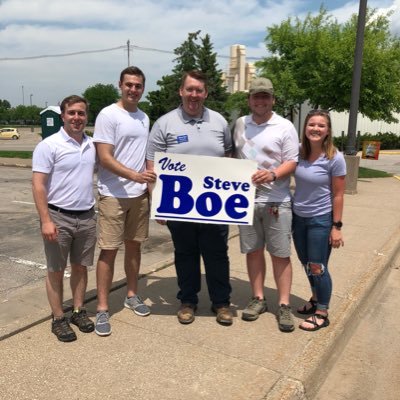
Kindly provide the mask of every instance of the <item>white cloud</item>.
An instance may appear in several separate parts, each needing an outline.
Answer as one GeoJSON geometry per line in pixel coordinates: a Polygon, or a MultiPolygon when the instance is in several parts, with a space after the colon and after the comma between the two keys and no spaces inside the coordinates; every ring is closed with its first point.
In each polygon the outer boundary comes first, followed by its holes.
{"type": "MultiPolygon", "coordinates": [[[[193,2],[181,0],[71,0],[67,2],[63,0],[2,0],[0,4],[0,58],[26,57],[45,54],[57,54],[125,46],[129,38],[131,45],[172,51],[186,39],[189,32],[202,31],[202,35],[209,33],[215,51],[219,54],[229,55],[229,47],[235,43],[246,44],[248,57],[260,57],[266,55],[264,41],[267,26],[278,24],[289,16],[304,16],[308,10],[318,12],[319,3],[313,1],[291,0],[274,1],[264,0],[200,0],[193,2]]],[[[72,93],[80,94],[89,86],[99,82],[117,84],[119,73],[127,64],[127,49],[120,49],[111,52],[55,58],[47,58],[24,61],[0,61],[0,99],[8,99],[13,105],[22,104],[22,86],[24,86],[25,104],[29,103],[31,93],[33,103],[41,106],[55,104],[64,97],[72,93]]],[[[147,76],[147,90],[154,90],[158,79],[172,70],[174,55],[134,49],[130,57],[131,63],[142,68],[147,76]]],[[[334,1],[325,3],[336,5],[327,9],[340,21],[348,19],[349,15],[358,11],[358,1],[334,1]]],[[[382,1],[374,6],[388,7],[398,4],[400,0],[382,1]]],[[[219,58],[220,68],[225,69],[228,65],[228,60],[219,58]]],[[[400,31],[398,19],[393,24],[400,31]]],[[[368,5],[374,7],[372,0],[368,5]]]]}

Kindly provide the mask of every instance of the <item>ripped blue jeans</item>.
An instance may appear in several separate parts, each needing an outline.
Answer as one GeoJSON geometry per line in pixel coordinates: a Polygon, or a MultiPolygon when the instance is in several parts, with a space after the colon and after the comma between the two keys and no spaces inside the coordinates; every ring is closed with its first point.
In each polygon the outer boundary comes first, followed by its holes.
{"type": "Polygon", "coordinates": [[[318,299],[317,308],[323,310],[328,310],[332,292],[332,280],[328,268],[328,263],[331,251],[331,246],[329,242],[330,233],[332,228],[332,214],[328,213],[323,215],[312,217],[303,217],[293,214],[293,240],[298,257],[304,268],[310,283],[312,292],[318,299]]]}

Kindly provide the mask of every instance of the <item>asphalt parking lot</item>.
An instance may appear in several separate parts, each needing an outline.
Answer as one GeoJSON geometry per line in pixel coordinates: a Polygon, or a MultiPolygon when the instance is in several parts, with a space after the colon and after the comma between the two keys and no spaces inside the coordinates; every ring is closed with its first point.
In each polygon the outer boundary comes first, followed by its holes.
{"type": "Polygon", "coordinates": [[[8,140],[4,139],[0,140],[0,150],[12,150],[25,151],[29,151],[33,150],[37,143],[39,143],[41,139],[41,128],[36,127],[32,128],[21,128],[17,127],[20,134],[20,139],[16,140],[8,140]]]}
{"type": "Polygon", "coordinates": [[[2,194],[0,206],[1,223],[0,228],[0,235],[2,239],[0,243],[0,302],[6,301],[11,291],[17,290],[28,284],[34,284],[45,277],[45,261],[43,256],[41,239],[38,228],[39,222],[33,202],[30,183],[31,173],[29,169],[0,167],[0,190],[2,194]]]}

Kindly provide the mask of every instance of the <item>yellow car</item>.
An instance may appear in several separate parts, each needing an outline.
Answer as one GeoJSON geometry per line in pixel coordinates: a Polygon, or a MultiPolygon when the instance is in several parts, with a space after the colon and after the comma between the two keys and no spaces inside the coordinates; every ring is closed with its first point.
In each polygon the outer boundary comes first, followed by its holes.
{"type": "Polygon", "coordinates": [[[16,128],[0,128],[0,138],[3,139],[9,139],[16,140],[20,138],[20,134],[16,128]]]}

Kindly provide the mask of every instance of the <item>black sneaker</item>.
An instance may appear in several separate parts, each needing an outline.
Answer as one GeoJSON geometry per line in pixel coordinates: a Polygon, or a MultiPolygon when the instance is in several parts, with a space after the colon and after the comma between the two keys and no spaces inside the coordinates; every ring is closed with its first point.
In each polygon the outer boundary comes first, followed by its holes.
{"type": "Polygon", "coordinates": [[[81,332],[88,333],[94,331],[94,322],[88,318],[86,311],[84,308],[80,308],[79,311],[73,311],[72,315],[69,322],[77,326],[81,332]]]}
{"type": "Polygon", "coordinates": [[[64,317],[61,319],[53,319],[52,323],[52,327],[51,331],[56,335],[58,340],[64,342],[71,342],[76,340],[77,338],[75,333],[70,326],[66,318],[64,317]]]}

